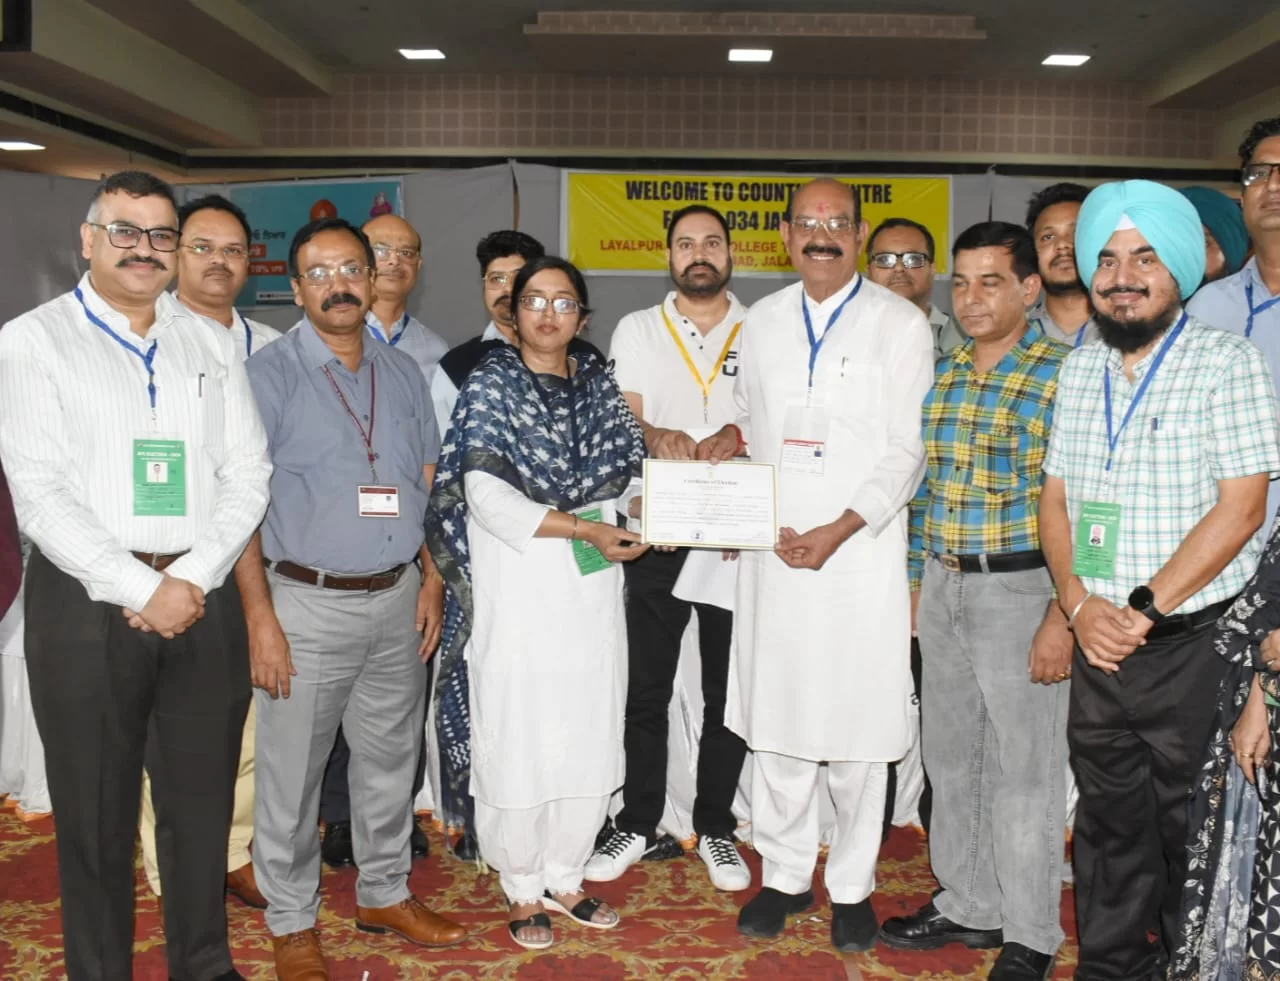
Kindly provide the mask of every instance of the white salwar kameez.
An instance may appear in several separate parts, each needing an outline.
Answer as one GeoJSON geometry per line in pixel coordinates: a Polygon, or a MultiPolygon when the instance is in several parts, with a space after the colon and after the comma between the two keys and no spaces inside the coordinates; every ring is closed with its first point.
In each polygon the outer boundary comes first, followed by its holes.
{"type": "MultiPolygon", "coordinates": [[[[5,798],[25,818],[44,816],[52,811],[46,772],[43,745],[35,723],[25,662],[24,633],[24,593],[20,590],[0,622],[0,798],[5,798]]],[[[24,565],[31,547],[24,537],[22,541],[24,565]]]]}
{"type": "MultiPolygon", "coordinates": [[[[864,282],[827,333],[817,360],[812,396],[808,392],[810,348],[802,314],[803,285],[798,283],[760,300],[747,314],[737,395],[743,431],[753,460],[777,465],[779,523],[802,534],[853,510],[867,522],[816,571],[791,569],[772,552],[745,552],[741,555],[726,720],[754,752],[751,799],[753,840],[763,859],[764,885],[794,894],[809,887],[819,846],[818,767],[825,761],[837,816],[825,879],[834,902],[858,903],[872,892],[884,807],[886,765],[907,753],[911,733],[910,604],[906,565],[908,504],[922,477],[921,403],[933,379],[932,333],[918,308],[870,282],[864,282]],[[780,465],[788,411],[807,404],[824,406],[829,420],[821,475],[789,472],[780,465]]],[[[820,338],[832,312],[858,283],[856,278],[821,305],[808,301],[815,332],[820,338]]]]}
{"type": "MultiPolygon", "coordinates": [[[[476,804],[476,836],[486,863],[498,870],[510,901],[535,902],[547,888],[557,893],[576,893],[611,796],[622,782],[627,652],[621,568],[615,566],[586,576],[579,572],[570,541],[533,536],[549,510],[488,473],[472,472],[465,476],[473,592],[473,632],[466,650],[470,682],[472,767],[471,788],[476,804]]],[[[604,520],[612,521],[613,503],[604,506],[604,520]]]]}

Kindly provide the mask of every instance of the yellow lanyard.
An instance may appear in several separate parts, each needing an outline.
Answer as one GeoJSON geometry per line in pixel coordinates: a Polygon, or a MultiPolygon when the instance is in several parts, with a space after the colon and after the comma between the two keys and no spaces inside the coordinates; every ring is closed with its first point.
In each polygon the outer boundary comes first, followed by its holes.
{"type": "Polygon", "coordinates": [[[690,371],[702,392],[704,412],[704,423],[709,422],[709,400],[711,388],[722,369],[742,327],[742,320],[734,325],[726,344],[718,358],[709,379],[705,381],[663,305],[662,315],[668,329],[690,371]]]}

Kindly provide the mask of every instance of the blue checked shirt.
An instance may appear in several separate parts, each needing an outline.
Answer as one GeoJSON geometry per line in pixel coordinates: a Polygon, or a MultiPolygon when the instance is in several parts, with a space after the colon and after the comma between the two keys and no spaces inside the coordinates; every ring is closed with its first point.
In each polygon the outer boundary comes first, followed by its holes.
{"type": "Polygon", "coordinates": [[[972,341],[959,346],[939,362],[934,386],[923,403],[922,417],[927,466],[925,478],[911,505],[909,568],[911,588],[918,590],[926,555],[1016,552],[1039,549],[1038,504],[1043,484],[1042,465],[1048,445],[1059,370],[1070,349],[1047,335],[1034,321],[1025,334],[994,368],[982,374],[974,373],[972,341]]]}

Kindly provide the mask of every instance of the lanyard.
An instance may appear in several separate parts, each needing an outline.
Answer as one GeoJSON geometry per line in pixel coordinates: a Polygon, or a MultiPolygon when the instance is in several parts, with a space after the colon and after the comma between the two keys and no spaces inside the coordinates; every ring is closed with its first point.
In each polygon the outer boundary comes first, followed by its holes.
{"type": "Polygon", "coordinates": [[[679,350],[689,370],[699,387],[703,397],[704,423],[709,420],[709,399],[712,386],[719,375],[728,357],[742,327],[742,321],[737,322],[733,327],[727,342],[722,350],[708,379],[704,380],[691,355],[663,306],[662,315],[667,327],[679,350]]]}
{"type": "Polygon", "coordinates": [[[142,362],[148,374],[148,382],[147,389],[151,408],[154,418],[157,402],[157,391],[154,380],[155,374],[153,363],[156,354],[158,342],[153,341],[145,353],[136,346],[116,333],[109,325],[90,311],[85,302],[81,289],[77,287],[74,291],[74,295],[80,303],[89,321],[107,334],[128,352],[138,357],[142,362]]]}
{"type": "Polygon", "coordinates": [[[808,391],[811,399],[814,382],[814,374],[819,353],[826,338],[846,306],[858,293],[862,284],[862,279],[860,276],[855,286],[830,316],[821,339],[816,337],[814,331],[810,315],[803,290],[801,296],[802,312],[807,334],[810,349],[808,373],[808,391]]]}
{"type": "Polygon", "coordinates": [[[340,401],[349,416],[355,424],[366,447],[368,459],[374,483],[378,483],[373,445],[373,439],[375,422],[376,394],[376,364],[370,362],[370,385],[371,391],[370,400],[369,427],[367,432],[352,409],[327,365],[323,369],[340,401]]]}
{"type": "Polygon", "coordinates": [[[1280,296],[1272,297],[1255,307],[1253,303],[1253,282],[1245,284],[1245,296],[1249,310],[1244,337],[1249,338],[1253,332],[1255,315],[1262,313],[1280,302],[1280,296]]]}
{"type": "Polygon", "coordinates": [[[393,336],[388,332],[385,338],[372,324],[368,325],[373,336],[384,343],[386,343],[393,347],[397,347],[404,335],[405,330],[409,324],[410,316],[406,311],[401,321],[399,332],[393,336]]]}
{"type": "Polygon", "coordinates": [[[252,355],[252,342],[253,344],[252,330],[247,320],[237,310],[237,314],[244,328],[246,339],[245,343],[246,351],[246,360],[252,355]]]}
{"type": "Polygon", "coordinates": [[[1115,450],[1120,438],[1131,419],[1137,406],[1144,396],[1168,352],[1182,331],[1187,321],[1187,314],[1184,313],[1177,324],[1163,342],[1146,374],[1134,395],[1123,417],[1118,430],[1113,431],[1111,385],[1109,367],[1104,368],[1104,392],[1107,432],[1109,447],[1106,470],[1110,471],[1115,450]]]}
{"type": "Polygon", "coordinates": [[[1083,346],[1084,341],[1090,321],[1086,321],[1080,328],[1076,336],[1073,346],[1073,348],[1077,349],[1083,346]]]}

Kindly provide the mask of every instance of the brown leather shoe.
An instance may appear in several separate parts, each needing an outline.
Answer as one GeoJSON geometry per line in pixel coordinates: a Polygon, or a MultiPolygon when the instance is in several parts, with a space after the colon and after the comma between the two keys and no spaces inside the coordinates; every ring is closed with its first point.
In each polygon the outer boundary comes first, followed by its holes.
{"type": "Polygon", "coordinates": [[[226,878],[226,889],[227,893],[236,897],[240,902],[249,907],[264,910],[268,908],[268,904],[257,887],[252,861],[243,866],[227,873],[226,878]]]}
{"type": "Polygon", "coordinates": [[[329,981],[329,973],[322,953],[317,929],[309,929],[273,938],[275,964],[278,981],[329,981]]]}
{"type": "Polygon", "coordinates": [[[356,927],[363,931],[380,934],[388,932],[395,933],[412,942],[430,947],[447,947],[458,943],[467,936],[465,928],[433,912],[413,895],[395,906],[379,908],[357,907],[356,927]]]}

